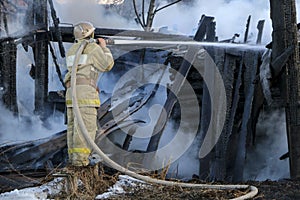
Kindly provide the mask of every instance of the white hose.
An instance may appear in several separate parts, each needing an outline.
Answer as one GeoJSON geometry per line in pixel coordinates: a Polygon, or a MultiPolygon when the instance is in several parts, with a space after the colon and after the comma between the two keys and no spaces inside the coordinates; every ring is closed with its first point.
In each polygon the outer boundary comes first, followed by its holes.
{"type": "Polygon", "coordinates": [[[148,176],[141,175],[136,173],[121,166],[117,163],[110,159],[97,145],[92,139],[89,134],[87,130],[81,115],[78,104],[76,90],[76,75],[79,59],[82,52],[87,43],[86,41],[83,41],[80,46],[76,52],[75,59],[74,63],[72,67],[71,78],[71,91],[72,97],[73,113],[76,118],[82,134],[85,139],[92,149],[109,165],[116,170],[133,177],[149,183],[157,184],[161,184],[167,186],[176,186],[193,188],[206,189],[211,189],[222,190],[229,189],[227,190],[244,189],[250,189],[250,192],[240,197],[231,200],[242,200],[252,198],[256,196],[259,190],[254,186],[246,185],[220,185],[198,184],[186,183],[170,181],[155,179],[148,176]]]}

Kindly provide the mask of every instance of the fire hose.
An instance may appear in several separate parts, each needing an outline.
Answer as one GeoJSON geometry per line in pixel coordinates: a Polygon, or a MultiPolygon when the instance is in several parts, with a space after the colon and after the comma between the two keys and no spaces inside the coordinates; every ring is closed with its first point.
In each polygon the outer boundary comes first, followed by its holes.
{"type": "Polygon", "coordinates": [[[246,194],[242,196],[232,199],[233,200],[242,200],[252,198],[256,196],[259,190],[254,186],[248,185],[219,185],[199,184],[187,183],[171,181],[156,179],[149,177],[150,176],[141,175],[123,167],[109,158],[98,146],[91,138],[85,125],[79,109],[77,98],[76,89],[76,74],[78,66],[80,55],[82,54],[83,50],[87,43],[87,41],[83,41],[76,52],[71,74],[71,91],[72,97],[73,113],[76,118],[81,131],[83,137],[91,148],[103,159],[103,161],[116,170],[140,180],[150,183],[155,184],[159,184],[167,186],[176,186],[188,188],[210,189],[221,190],[232,190],[245,189],[243,190],[249,189],[250,191],[246,194]]]}

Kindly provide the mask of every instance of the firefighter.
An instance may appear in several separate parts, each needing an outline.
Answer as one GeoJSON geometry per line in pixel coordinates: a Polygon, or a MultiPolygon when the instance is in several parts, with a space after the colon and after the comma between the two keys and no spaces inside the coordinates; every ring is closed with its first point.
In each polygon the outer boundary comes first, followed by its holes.
{"type": "Polygon", "coordinates": [[[89,157],[91,153],[91,150],[81,133],[80,127],[76,121],[76,118],[73,114],[71,90],[70,88],[72,67],[75,59],[75,55],[81,43],[85,41],[86,45],[80,56],[76,76],[76,90],[79,109],[86,127],[92,139],[95,140],[95,137],[97,129],[97,110],[100,106],[99,91],[97,87],[97,81],[100,72],[110,71],[114,65],[114,61],[110,49],[106,47],[106,41],[102,38],[97,38],[98,42],[94,42],[94,26],[89,22],[81,22],[74,26],[74,30],[73,32],[75,39],[75,43],[70,48],[67,53],[66,61],[68,69],[68,71],[64,79],[67,88],[66,95],[67,117],[67,136],[68,154],[69,158],[67,163],[72,166],[85,166],[89,165],[89,157]]]}

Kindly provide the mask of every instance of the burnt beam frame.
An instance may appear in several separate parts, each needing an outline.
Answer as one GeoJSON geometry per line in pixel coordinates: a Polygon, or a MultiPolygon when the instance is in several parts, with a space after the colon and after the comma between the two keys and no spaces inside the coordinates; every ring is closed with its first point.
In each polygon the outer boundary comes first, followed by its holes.
{"type": "Polygon", "coordinates": [[[300,77],[299,50],[297,36],[296,6],[295,0],[272,0],[270,2],[273,31],[272,35],[273,39],[272,46],[272,61],[275,61],[287,48],[293,48],[292,53],[286,63],[282,70],[282,73],[278,75],[283,80],[281,84],[284,89],[281,91],[282,95],[285,99],[287,134],[289,150],[290,174],[292,179],[300,178],[300,108],[299,104],[300,100],[300,88],[299,83],[300,77]]]}
{"type": "Polygon", "coordinates": [[[0,67],[1,87],[1,91],[0,91],[4,105],[15,114],[18,112],[17,101],[17,93],[16,72],[16,62],[17,50],[16,45],[13,38],[7,38],[0,41],[0,67]]]}

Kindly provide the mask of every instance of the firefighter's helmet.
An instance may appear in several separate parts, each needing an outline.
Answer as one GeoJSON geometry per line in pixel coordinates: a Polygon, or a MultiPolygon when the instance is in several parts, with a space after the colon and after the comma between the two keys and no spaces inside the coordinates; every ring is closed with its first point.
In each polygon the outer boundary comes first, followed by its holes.
{"type": "Polygon", "coordinates": [[[73,33],[76,40],[86,38],[90,36],[94,33],[95,28],[92,23],[88,22],[81,22],[79,23],[74,26],[74,30],[73,33]]]}

